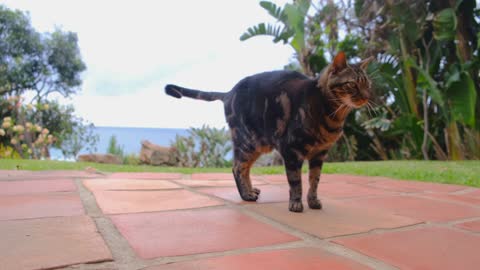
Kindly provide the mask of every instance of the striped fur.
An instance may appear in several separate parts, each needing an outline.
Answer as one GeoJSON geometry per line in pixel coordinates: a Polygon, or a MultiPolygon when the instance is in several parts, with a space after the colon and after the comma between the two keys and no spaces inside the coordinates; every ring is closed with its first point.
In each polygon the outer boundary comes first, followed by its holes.
{"type": "Polygon", "coordinates": [[[317,196],[317,188],[323,162],[333,144],[342,136],[344,122],[350,111],[366,104],[370,97],[370,81],[364,70],[371,59],[367,59],[356,65],[347,65],[344,53],[339,53],[331,64],[322,73],[319,78],[312,79],[293,71],[277,71],[261,73],[245,78],[236,84],[232,90],[226,93],[214,92],[204,92],[171,85],[166,85],[166,93],[177,98],[186,97],[210,101],[221,100],[224,104],[226,120],[230,128],[234,153],[233,173],[240,196],[247,201],[256,201],[261,191],[251,185],[250,168],[260,155],[276,149],[282,155],[290,188],[290,197],[289,210],[295,212],[303,211],[302,199],[301,168],[304,160],[308,160],[310,173],[309,178],[310,187],[307,194],[307,201],[310,208],[319,210],[322,206],[317,196]]]}

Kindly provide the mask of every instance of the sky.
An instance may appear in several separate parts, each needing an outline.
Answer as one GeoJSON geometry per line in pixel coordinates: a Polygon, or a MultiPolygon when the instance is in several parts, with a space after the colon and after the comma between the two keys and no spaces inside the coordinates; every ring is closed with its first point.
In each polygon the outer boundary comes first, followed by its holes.
{"type": "MultiPolygon", "coordinates": [[[[274,44],[271,37],[261,36],[243,42],[238,39],[247,28],[261,22],[274,22],[273,18],[260,6],[258,0],[188,0],[178,1],[156,0],[115,1],[105,0],[0,0],[6,7],[29,12],[32,24],[40,32],[52,32],[56,27],[77,33],[81,55],[88,69],[82,73],[83,82],[79,94],[60,102],[73,104],[77,115],[98,126],[179,128],[200,127],[205,124],[217,128],[226,126],[222,102],[208,102],[183,98],[175,99],[164,94],[164,86],[170,83],[191,88],[212,91],[228,92],[241,78],[260,72],[281,69],[288,63],[294,52],[290,45],[274,44]]],[[[288,0],[276,0],[277,5],[282,5],[288,0]]]]}

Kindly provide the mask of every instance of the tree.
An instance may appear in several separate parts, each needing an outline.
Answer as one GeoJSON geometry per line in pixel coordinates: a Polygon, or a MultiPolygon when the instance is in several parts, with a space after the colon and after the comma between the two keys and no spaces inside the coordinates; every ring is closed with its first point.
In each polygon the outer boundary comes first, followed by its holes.
{"type": "Polygon", "coordinates": [[[20,11],[13,11],[4,6],[0,5],[0,122],[9,128],[4,128],[0,140],[3,149],[12,149],[8,152],[16,151],[19,156],[26,158],[49,158],[49,147],[55,147],[60,149],[65,157],[75,157],[82,148],[94,149],[98,137],[93,132],[93,125],[74,115],[74,110],[72,106],[64,106],[55,101],[49,99],[50,94],[55,93],[68,97],[78,92],[82,83],[80,75],[86,68],[80,56],[77,34],[56,29],[53,33],[40,34],[32,26],[28,15],[20,11]],[[34,98],[30,103],[24,103],[24,97],[27,92],[36,94],[34,98]]]}
{"type": "Polygon", "coordinates": [[[87,68],[81,59],[77,35],[71,32],[65,32],[59,29],[43,35],[39,33],[32,27],[28,15],[19,11],[13,11],[0,5],[0,95],[8,94],[12,96],[19,96],[29,90],[35,91],[38,99],[46,98],[50,93],[57,92],[66,97],[77,92],[81,84],[80,73],[87,68]]]}

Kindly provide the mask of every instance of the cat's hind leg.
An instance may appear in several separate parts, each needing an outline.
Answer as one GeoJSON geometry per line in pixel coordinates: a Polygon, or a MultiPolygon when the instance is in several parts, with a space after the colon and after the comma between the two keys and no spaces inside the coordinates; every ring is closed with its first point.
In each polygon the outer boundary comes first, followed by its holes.
{"type": "Polygon", "coordinates": [[[255,161],[260,156],[260,152],[256,151],[254,146],[248,143],[238,144],[234,142],[234,155],[233,174],[235,179],[236,185],[242,199],[246,201],[256,201],[260,193],[259,189],[253,187],[251,182],[250,175],[250,169],[255,161]]]}

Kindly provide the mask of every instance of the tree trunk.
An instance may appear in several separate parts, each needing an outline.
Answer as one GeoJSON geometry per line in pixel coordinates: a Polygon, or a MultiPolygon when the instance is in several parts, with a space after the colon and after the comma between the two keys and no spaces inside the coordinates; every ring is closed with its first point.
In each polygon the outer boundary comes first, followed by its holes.
{"type": "Polygon", "coordinates": [[[424,121],[424,136],[422,146],[422,152],[425,160],[429,160],[428,151],[428,143],[429,125],[428,112],[427,93],[426,89],[424,89],[423,98],[424,121]]]}
{"type": "Polygon", "coordinates": [[[400,43],[403,67],[402,69],[403,75],[404,85],[409,105],[410,112],[412,113],[419,119],[420,117],[417,106],[416,97],[417,92],[416,91],[416,86],[411,66],[407,62],[410,56],[407,50],[403,34],[400,31],[400,43]]]}
{"type": "Polygon", "coordinates": [[[446,135],[448,142],[448,151],[449,159],[452,160],[464,160],[464,154],[462,150],[461,144],[461,140],[459,132],[457,123],[454,121],[452,121],[447,125],[446,130],[446,135]]]}

